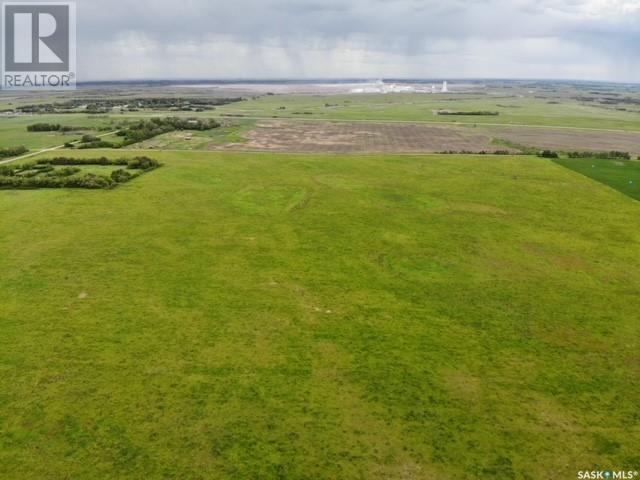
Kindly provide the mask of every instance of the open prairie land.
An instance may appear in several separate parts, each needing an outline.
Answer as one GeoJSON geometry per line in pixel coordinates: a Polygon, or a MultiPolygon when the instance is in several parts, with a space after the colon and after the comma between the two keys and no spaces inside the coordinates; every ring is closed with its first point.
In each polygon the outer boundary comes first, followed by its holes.
{"type": "MultiPolygon", "coordinates": [[[[0,477],[11,479],[74,478],[129,479],[287,478],[502,479],[574,478],[582,469],[639,465],[640,350],[639,346],[640,202],[551,161],[527,156],[374,156],[148,151],[165,166],[114,190],[0,191],[0,477]]],[[[132,155],[137,152],[100,150],[66,155],[132,155]]]]}
{"type": "MultiPolygon", "coordinates": [[[[72,95],[30,99],[35,105],[82,99],[88,104],[106,99],[114,109],[102,114],[87,114],[82,105],[66,115],[5,113],[0,118],[0,146],[22,146],[33,150],[55,146],[79,139],[82,134],[113,131],[130,121],[167,116],[193,116],[218,119],[224,123],[224,128],[187,135],[177,132],[161,135],[135,146],[139,148],[190,150],[230,149],[309,152],[374,152],[383,153],[412,152],[427,153],[452,150],[485,151],[516,147],[567,150],[621,150],[640,153],[640,94],[636,91],[613,92],[563,87],[546,88],[494,87],[450,94],[324,95],[253,95],[244,100],[196,112],[173,109],[130,108],[129,102],[144,92],[129,88],[111,91],[83,89],[72,95]],[[56,123],[77,129],[66,134],[58,132],[26,132],[27,126],[39,122],[56,123]]],[[[211,89],[156,89],[148,90],[145,94],[155,100],[166,101],[180,97],[182,102],[196,101],[199,95],[212,102],[225,92],[211,89]]],[[[28,103],[29,98],[17,97],[2,106],[17,108],[28,103]]],[[[113,141],[118,138],[111,137],[104,140],[113,141]]]]}
{"type": "Polygon", "coordinates": [[[500,90],[492,94],[464,93],[433,95],[427,94],[349,95],[280,95],[263,96],[218,108],[216,114],[239,118],[294,118],[328,120],[423,122],[450,124],[518,125],[549,126],[564,128],[580,128],[604,130],[640,131],[639,108],[635,103],[625,104],[623,96],[621,106],[617,107],[594,101],[583,101],[580,94],[574,93],[556,96],[547,92],[533,91],[521,91],[513,92],[500,90]],[[440,110],[459,112],[492,112],[498,115],[437,115],[440,110]]]}
{"type": "Polygon", "coordinates": [[[110,119],[105,116],[73,115],[24,115],[0,117],[0,147],[17,146],[21,145],[34,150],[56,146],[79,139],[83,134],[98,129],[114,128],[110,119]],[[27,127],[38,123],[49,123],[72,127],[74,131],[68,132],[27,132],[27,127]]]}

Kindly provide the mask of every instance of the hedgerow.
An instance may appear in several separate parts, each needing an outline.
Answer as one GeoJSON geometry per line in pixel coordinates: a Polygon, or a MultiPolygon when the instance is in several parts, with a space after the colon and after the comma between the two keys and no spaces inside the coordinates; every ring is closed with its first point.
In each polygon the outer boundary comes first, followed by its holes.
{"type": "Polygon", "coordinates": [[[628,152],[615,151],[603,152],[591,152],[593,151],[582,152],[574,151],[567,154],[569,158],[599,159],[616,159],[631,160],[631,154],[628,152]]]}
{"type": "Polygon", "coordinates": [[[0,166],[0,188],[30,189],[47,188],[74,188],[97,189],[111,188],[129,181],[144,173],[155,169],[161,166],[157,160],[142,156],[142,157],[111,159],[104,157],[90,159],[62,157],[39,160],[33,163],[16,166],[0,166]],[[126,167],[112,171],[108,176],[91,173],[82,174],[82,167],[91,165],[102,166],[119,166],[126,167]],[[64,168],[54,168],[60,166],[64,168]]]}
{"type": "Polygon", "coordinates": [[[26,147],[22,146],[18,146],[16,147],[12,147],[0,148],[0,158],[4,158],[16,156],[24,154],[28,152],[29,151],[26,147]]]}

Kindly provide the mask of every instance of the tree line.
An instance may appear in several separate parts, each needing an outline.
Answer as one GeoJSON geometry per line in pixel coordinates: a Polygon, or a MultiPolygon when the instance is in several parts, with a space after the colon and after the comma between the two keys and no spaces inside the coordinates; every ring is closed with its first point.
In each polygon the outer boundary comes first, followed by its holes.
{"type": "Polygon", "coordinates": [[[31,125],[27,126],[27,132],[68,132],[77,130],[80,128],[69,126],[64,126],[59,124],[45,123],[38,123],[31,125]]]}
{"type": "Polygon", "coordinates": [[[29,151],[26,147],[22,146],[18,146],[16,147],[10,147],[0,148],[0,158],[5,158],[17,156],[22,155],[28,152],[29,151]]]}
{"type": "Polygon", "coordinates": [[[144,156],[131,158],[109,159],[105,157],[87,159],[64,157],[39,160],[35,162],[17,166],[0,166],[0,188],[34,189],[41,188],[76,188],[97,189],[112,188],[120,184],[128,182],[134,178],[162,166],[157,160],[144,156]],[[107,166],[111,165],[125,167],[113,171],[108,175],[89,173],[82,174],[82,166],[93,165],[107,166]]]}

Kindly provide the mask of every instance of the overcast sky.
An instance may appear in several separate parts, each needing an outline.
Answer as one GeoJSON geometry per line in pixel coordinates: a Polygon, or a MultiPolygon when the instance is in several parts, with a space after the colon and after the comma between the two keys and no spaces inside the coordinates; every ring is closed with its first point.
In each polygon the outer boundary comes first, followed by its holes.
{"type": "Polygon", "coordinates": [[[323,78],[463,78],[557,78],[640,82],[640,0],[218,0],[77,0],[79,80],[126,79],[323,78]]]}

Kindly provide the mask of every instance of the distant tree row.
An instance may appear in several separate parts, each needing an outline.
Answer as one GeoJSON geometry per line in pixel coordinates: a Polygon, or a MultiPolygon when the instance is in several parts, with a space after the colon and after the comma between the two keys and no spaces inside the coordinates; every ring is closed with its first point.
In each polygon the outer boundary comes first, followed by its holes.
{"type": "Polygon", "coordinates": [[[19,146],[15,147],[10,147],[0,148],[0,158],[6,158],[21,155],[26,153],[29,151],[26,147],[22,146],[19,146]]]}
{"type": "Polygon", "coordinates": [[[31,125],[27,126],[27,131],[32,132],[51,132],[55,131],[66,132],[77,130],[78,128],[70,126],[63,126],[59,124],[41,123],[31,125]]]}
{"type": "MultiPolygon", "coordinates": [[[[613,151],[605,152],[583,151],[582,152],[574,151],[566,154],[569,158],[578,159],[609,159],[630,160],[632,157],[629,152],[613,151]]],[[[544,150],[538,153],[539,157],[555,159],[559,158],[560,156],[558,152],[550,150],[544,150]]]]}
{"type": "Polygon", "coordinates": [[[0,188],[30,189],[47,188],[74,188],[97,189],[111,188],[117,184],[109,177],[88,173],[82,176],[32,176],[0,176],[0,188]]]}
{"type": "MultiPolygon", "coordinates": [[[[121,148],[121,145],[112,142],[101,140],[97,140],[95,141],[80,143],[77,148],[80,149],[87,149],[108,148],[121,148]]],[[[72,144],[68,146],[73,146],[72,144]]]]}
{"type": "Polygon", "coordinates": [[[113,160],[105,158],[85,159],[79,159],[64,157],[60,157],[48,160],[40,160],[34,163],[17,166],[0,166],[0,188],[36,189],[41,188],[76,188],[97,189],[112,188],[160,166],[156,160],[148,157],[137,157],[130,159],[119,159],[113,160]],[[80,174],[83,170],[79,167],[88,165],[117,165],[126,166],[126,169],[119,169],[111,172],[109,176],[90,173],[80,174]],[[55,166],[64,166],[64,168],[55,168],[55,166]]]}
{"type": "Polygon", "coordinates": [[[569,152],[568,155],[569,158],[601,159],[617,159],[630,160],[632,157],[629,152],[614,151],[604,152],[569,152]]]}
{"type": "Polygon", "coordinates": [[[104,114],[109,113],[116,109],[123,111],[137,111],[141,109],[147,109],[159,111],[194,111],[199,112],[207,110],[212,110],[217,106],[225,105],[244,100],[240,97],[200,98],[177,98],[168,96],[156,98],[113,99],[77,98],[63,102],[29,105],[17,107],[16,111],[27,113],[71,113],[82,111],[93,114],[104,114]]]}
{"type": "Polygon", "coordinates": [[[151,170],[161,166],[157,160],[144,156],[139,156],[131,158],[127,158],[111,159],[106,157],[92,158],[57,157],[52,159],[43,159],[39,160],[34,164],[39,165],[66,166],[85,166],[89,165],[108,166],[125,166],[129,169],[136,170],[151,170]]]}
{"type": "Polygon", "coordinates": [[[112,165],[119,166],[126,166],[130,160],[125,158],[115,159],[111,159],[106,157],[90,158],[57,157],[50,159],[45,159],[37,160],[36,165],[44,165],[63,166],[67,165],[78,166],[94,165],[101,166],[108,166],[112,165]]]}
{"type": "Polygon", "coordinates": [[[479,151],[461,150],[448,150],[444,151],[438,152],[438,154],[452,155],[515,155],[508,150],[499,150],[489,151],[483,150],[479,151]]]}
{"type": "Polygon", "coordinates": [[[442,110],[437,111],[437,115],[444,116],[499,116],[499,112],[493,111],[458,111],[442,110]]]}

